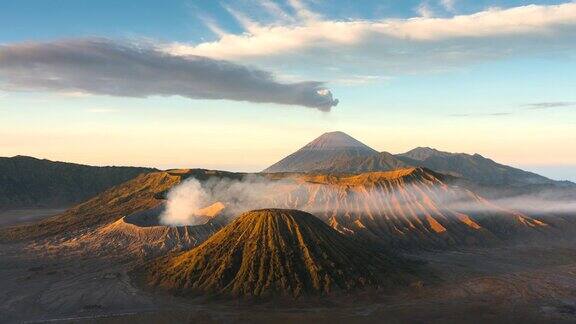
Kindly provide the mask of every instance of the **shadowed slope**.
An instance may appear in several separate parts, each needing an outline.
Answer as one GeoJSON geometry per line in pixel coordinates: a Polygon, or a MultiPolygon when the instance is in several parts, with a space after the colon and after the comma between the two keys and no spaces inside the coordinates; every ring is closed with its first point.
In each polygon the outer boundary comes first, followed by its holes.
{"type": "Polygon", "coordinates": [[[295,210],[265,209],[244,213],[197,248],[176,256],[164,258],[149,265],[144,276],[147,285],[162,288],[177,294],[208,293],[243,296],[320,294],[338,290],[350,290],[358,288],[387,286],[406,282],[409,274],[400,274],[407,269],[400,261],[360,245],[331,228],[311,214],[295,210]]]}
{"type": "Polygon", "coordinates": [[[126,167],[100,167],[38,159],[25,156],[16,156],[10,158],[0,157],[0,209],[9,208],[36,207],[56,207],[69,206],[90,198],[109,188],[129,180],[142,173],[154,171],[150,168],[126,167]]]}
{"type": "Polygon", "coordinates": [[[397,158],[410,165],[426,167],[435,171],[469,179],[480,185],[527,185],[550,184],[556,182],[540,175],[497,163],[478,154],[471,155],[463,153],[452,153],[439,151],[428,147],[419,147],[408,152],[396,155],[397,158]]]}
{"type": "Polygon", "coordinates": [[[79,231],[85,231],[97,226],[116,221],[122,217],[136,212],[154,208],[160,204],[161,200],[157,199],[158,195],[180,182],[181,177],[167,172],[153,172],[143,174],[131,180],[112,188],[97,196],[60,214],[35,223],[19,225],[0,230],[0,240],[21,240],[38,238],[53,235],[67,235],[79,231]]]}

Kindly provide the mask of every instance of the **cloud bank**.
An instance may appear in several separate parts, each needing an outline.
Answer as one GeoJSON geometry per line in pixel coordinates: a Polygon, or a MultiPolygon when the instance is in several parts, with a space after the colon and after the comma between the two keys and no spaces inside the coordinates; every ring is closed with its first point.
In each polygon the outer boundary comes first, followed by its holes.
{"type": "MultiPolygon", "coordinates": [[[[246,62],[257,62],[262,66],[289,68],[291,72],[300,69],[306,73],[306,67],[333,69],[343,73],[357,72],[370,73],[380,71],[390,74],[442,71],[472,62],[481,62],[516,55],[522,56],[534,54],[554,54],[561,53],[572,56],[576,47],[576,1],[557,5],[528,5],[504,9],[494,8],[468,15],[457,15],[445,18],[425,16],[406,19],[355,20],[340,21],[326,19],[309,14],[304,17],[265,7],[273,16],[286,17],[275,22],[263,24],[249,19],[246,14],[237,12],[233,14],[246,31],[241,34],[224,33],[219,26],[218,40],[198,44],[174,43],[165,47],[164,51],[177,55],[202,55],[208,57],[246,62]]],[[[442,1],[446,8],[453,8],[455,1],[442,1]]],[[[301,2],[297,2],[301,11],[303,6],[301,2]]]]}
{"type": "Polygon", "coordinates": [[[83,92],[92,94],[131,97],[166,96],[176,95],[196,99],[223,99],[264,103],[272,103],[303,106],[328,111],[338,103],[329,90],[324,87],[322,83],[313,81],[286,83],[278,82],[271,73],[231,62],[196,55],[176,56],[158,50],[150,44],[136,44],[115,42],[107,39],[74,39],[51,42],[0,45],[0,89],[12,91],[17,90],[34,90],[68,92],[83,92]]]}

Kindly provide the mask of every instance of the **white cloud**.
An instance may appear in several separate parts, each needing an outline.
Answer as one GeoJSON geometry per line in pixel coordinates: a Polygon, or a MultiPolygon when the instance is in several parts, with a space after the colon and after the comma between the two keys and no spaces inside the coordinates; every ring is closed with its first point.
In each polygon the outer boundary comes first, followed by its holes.
{"type": "MultiPolygon", "coordinates": [[[[217,41],[195,44],[175,43],[164,46],[164,50],[172,54],[183,55],[200,55],[213,58],[233,60],[286,71],[307,70],[316,67],[338,66],[341,72],[351,74],[425,72],[449,69],[464,63],[495,59],[512,55],[527,55],[540,52],[553,52],[572,53],[576,45],[576,3],[572,2],[556,5],[530,5],[504,9],[494,8],[468,15],[459,15],[448,18],[419,17],[406,19],[390,19],[343,21],[325,20],[312,13],[298,1],[291,1],[293,7],[298,8],[296,17],[297,23],[272,24],[264,25],[251,21],[245,34],[224,34],[217,41]]],[[[454,2],[444,1],[448,9],[454,2]]]]}
{"type": "Polygon", "coordinates": [[[427,2],[423,2],[416,8],[416,12],[421,16],[419,17],[430,18],[434,16],[434,14],[432,10],[427,2]]]}
{"type": "Polygon", "coordinates": [[[311,21],[311,22],[320,20],[321,16],[318,14],[312,11],[300,0],[288,0],[289,5],[292,7],[296,14],[296,16],[305,21],[311,21]]]}
{"type": "Polygon", "coordinates": [[[293,17],[283,10],[279,5],[274,2],[270,0],[263,0],[259,1],[259,3],[262,7],[268,14],[270,16],[278,21],[286,23],[294,23],[295,21],[294,17],[293,17]]]}
{"type": "Polygon", "coordinates": [[[440,4],[446,11],[451,12],[455,12],[455,6],[456,0],[440,0],[440,4]]]}

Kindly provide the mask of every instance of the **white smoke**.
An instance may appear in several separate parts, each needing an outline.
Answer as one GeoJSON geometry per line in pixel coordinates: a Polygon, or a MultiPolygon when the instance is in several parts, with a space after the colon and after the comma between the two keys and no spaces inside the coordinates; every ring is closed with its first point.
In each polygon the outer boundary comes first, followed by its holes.
{"type": "Polygon", "coordinates": [[[397,190],[382,190],[377,187],[366,186],[360,190],[352,186],[332,185],[324,183],[303,182],[292,179],[271,180],[262,176],[251,175],[239,180],[215,177],[202,182],[195,179],[189,179],[169,191],[166,209],[159,218],[162,224],[175,226],[200,224],[207,221],[206,217],[197,214],[198,210],[217,202],[223,203],[226,207],[225,214],[235,216],[250,210],[265,208],[290,208],[299,209],[321,216],[368,212],[374,215],[383,215],[394,210],[412,211],[415,215],[443,210],[448,210],[479,215],[486,212],[493,214],[506,210],[531,214],[544,213],[576,213],[576,200],[554,198],[558,195],[542,193],[487,201],[462,188],[454,187],[448,189],[443,186],[421,186],[407,183],[397,190]]]}
{"type": "Polygon", "coordinates": [[[166,225],[178,226],[187,225],[195,225],[201,222],[196,213],[202,207],[209,201],[209,197],[203,189],[199,181],[195,179],[190,179],[170,190],[167,196],[168,200],[167,201],[166,208],[160,216],[160,223],[166,225]]]}
{"type": "Polygon", "coordinates": [[[275,203],[273,198],[274,194],[286,192],[286,189],[293,189],[298,186],[292,181],[286,180],[270,180],[260,176],[248,176],[241,180],[213,177],[201,183],[194,178],[188,179],[172,189],[167,196],[166,210],[160,216],[160,224],[175,226],[200,224],[206,221],[206,217],[198,214],[199,210],[217,202],[222,202],[225,206],[227,215],[235,215],[254,209],[282,207],[279,203],[275,203]]]}

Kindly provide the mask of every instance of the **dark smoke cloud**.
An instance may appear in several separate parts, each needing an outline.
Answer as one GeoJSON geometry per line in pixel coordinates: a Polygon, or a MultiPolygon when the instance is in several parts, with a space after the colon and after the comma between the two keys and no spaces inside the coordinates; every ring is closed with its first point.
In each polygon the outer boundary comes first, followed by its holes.
{"type": "Polygon", "coordinates": [[[144,97],[156,95],[167,96],[176,95],[197,99],[223,99],[265,103],[273,103],[304,106],[328,111],[338,103],[329,90],[323,87],[321,82],[310,82],[282,83],[276,80],[271,73],[226,61],[197,56],[181,57],[164,53],[149,45],[121,43],[105,39],[73,39],[42,43],[27,43],[0,45],[0,89],[17,90],[79,91],[94,94],[131,97],[144,97]]]}

